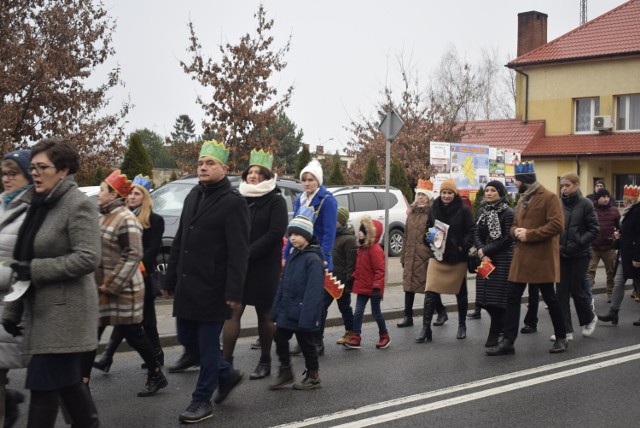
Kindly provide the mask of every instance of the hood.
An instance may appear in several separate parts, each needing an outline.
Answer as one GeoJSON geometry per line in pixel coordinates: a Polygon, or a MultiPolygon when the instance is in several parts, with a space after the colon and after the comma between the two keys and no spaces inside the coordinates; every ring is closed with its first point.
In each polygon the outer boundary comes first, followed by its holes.
{"type": "Polygon", "coordinates": [[[367,230],[365,240],[363,244],[365,247],[369,247],[373,244],[379,242],[381,236],[383,232],[383,227],[382,223],[377,220],[373,220],[368,216],[362,216],[360,224],[367,230]]]}

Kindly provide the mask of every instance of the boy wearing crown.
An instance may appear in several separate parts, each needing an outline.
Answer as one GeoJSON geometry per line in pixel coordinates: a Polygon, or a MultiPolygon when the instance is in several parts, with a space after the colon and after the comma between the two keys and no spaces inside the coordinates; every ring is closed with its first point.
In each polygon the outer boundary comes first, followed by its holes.
{"type": "Polygon", "coordinates": [[[214,140],[203,143],[198,162],[197,173],[199,182],[186,197],[178,229],[171,249],[163,295],[174,294],[173,314],[176,319],[178,337],[186,352],[170,371],[180,371],[200,363],[200,372],[190,406],[178,417],[181,422],[194,423],[212,417],[212,396],[217,387],[217,393],[213,398],[216,404],[220,404],[243,379],[243,374],[220,356],[220,336],[225,319],[230,317],[232,308],[237,307],[242,301],[242,295],[249,255],[249,216],[246,201],[231,185],[226,175],[229,150],[222,144],[214,140]]]}
{"type": "Polygon", "coordinates": [[[547,305],[554,329],[555,341],[549,352],[558,353],[566,351],[568,345],[565,325],[559,301],[554,290],[554,283],[560,282],[560,252],[559,237],[564,228],[564,216],[562,204],[558,196],[548,190],[537,181],[533,162],[524,162],[515,165],[515,183],[521,196],[515,211],[515,217],[509,233],[516,242],[508,278],[510,288],[508,294],[506,311],[504,321],[504,337],[496,347],[489,348],[486,353],[491,356],[513,354],[515,350],[513,345],[517,337],[521,305],[521,298],[527,285],[537,285],[542,294],[547,305]]]}

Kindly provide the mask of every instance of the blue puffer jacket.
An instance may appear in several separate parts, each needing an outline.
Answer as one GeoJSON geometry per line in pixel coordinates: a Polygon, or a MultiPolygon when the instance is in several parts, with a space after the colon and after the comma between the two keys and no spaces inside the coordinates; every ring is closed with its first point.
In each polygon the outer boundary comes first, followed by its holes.
{"type": "Polygon", "coordinates": [[[277,327],[297,331],[317,331],[320,327],[322,316],[324,285],[323,255],[315,237],[311,244],[302,250],[293,249],[288,258],[285,267],[282,280],[277,290],[271,313],[271,319],[275,322],[277,327]]]}

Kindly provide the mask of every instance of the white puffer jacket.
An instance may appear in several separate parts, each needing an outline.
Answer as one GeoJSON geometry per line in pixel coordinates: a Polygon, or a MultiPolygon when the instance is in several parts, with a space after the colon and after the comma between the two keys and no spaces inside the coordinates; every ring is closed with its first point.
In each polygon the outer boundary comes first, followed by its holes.
{"type": "MultiPolygon", "coordinates": [[[[16,196],[9,204],[7,208],[5,208],[1,198],[6,195],[2,194],[0,197],[0,260],[6,260],[13,259],[13,252],[19,230],[25,218],[28,205],[19,199],[20,195],[16,196]]],[[[27,360],[24,355],[23,336],[13,337],[9,334],[0,325],[0,369],[8,369],[21,368],[25,366],[27,360]]],[[[0,265],[0,318],[4,310],[5,304],[2,300],[4,296],[10,292],[11,284],[12,270],[9,266],[0,265]]],[[[23,319],[20,325],[26,328],[29,320],[29,314],[25,312],[23,319]]]]}

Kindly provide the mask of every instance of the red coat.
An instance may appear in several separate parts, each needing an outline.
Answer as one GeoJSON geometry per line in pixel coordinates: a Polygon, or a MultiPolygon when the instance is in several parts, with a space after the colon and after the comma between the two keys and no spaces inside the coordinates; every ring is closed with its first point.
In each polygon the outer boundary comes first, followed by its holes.
{"type": "Polygon", "coordinates": [[[384,253],[382,247],[378,244],[383,228],[382,224],[376,220],[372,220],[369,216],[365,216],[361,219],[361,223],[366,228],[367,232],[364,243],[359,246],[357,257],[355,270],[352,276],[354,279],[352,293],[371,296],[373,288],[379,288],[383,296],[384,292],[384,286],[385,266],[384,253]]]}

